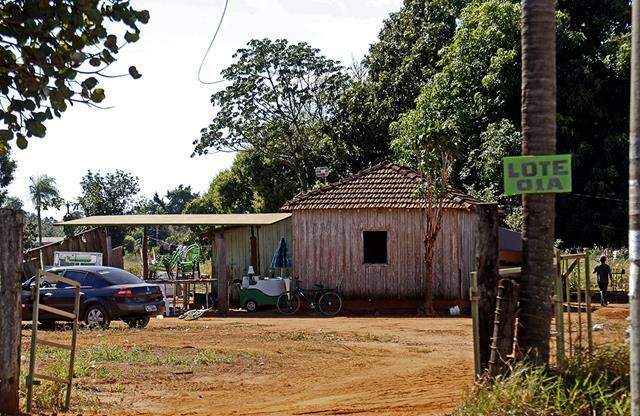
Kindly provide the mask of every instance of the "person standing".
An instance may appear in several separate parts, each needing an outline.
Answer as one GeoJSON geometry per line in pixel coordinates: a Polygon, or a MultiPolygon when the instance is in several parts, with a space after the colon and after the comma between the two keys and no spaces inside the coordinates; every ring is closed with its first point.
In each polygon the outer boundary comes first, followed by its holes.
{"type": "Polygon", "coordinates": [[[597,282],[600,291],[601,305],[604,306],[608,305],[607,294],[608,287],[609,283],[609,279],[612,275],[610,266],[606,262],[606,256],[602,256],[600,259],[600,264],[596,266],[593,272],[595,274],[597,274],[597,282]]]}

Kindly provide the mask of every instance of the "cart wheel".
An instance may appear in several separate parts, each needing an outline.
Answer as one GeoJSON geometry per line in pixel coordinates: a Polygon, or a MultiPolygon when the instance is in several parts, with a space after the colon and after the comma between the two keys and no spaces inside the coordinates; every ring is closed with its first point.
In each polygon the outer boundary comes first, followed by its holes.
{"type": "Polygon", "coordinates": [[[248,300],[245,305],[245,309],[250,312],[252,312],[256,311],[258,307],[257,303],[253,300],[248,300]]]}

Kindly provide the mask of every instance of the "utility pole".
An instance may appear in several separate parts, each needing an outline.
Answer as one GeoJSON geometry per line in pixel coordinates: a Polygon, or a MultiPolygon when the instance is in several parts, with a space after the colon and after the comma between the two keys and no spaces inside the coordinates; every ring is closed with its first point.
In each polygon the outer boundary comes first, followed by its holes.
{"type": "Polygon", "coordinates": [[[640,270],[638,266],[640,259],[640,196],[639,192],[640,170],[640,38],[640,4],[635,0],[632,5],[632,42],[631,65],[630,116],[629,159],[629,253],[630,273],[629,292],[631,323],[630,357],[631,401],[632,416],[640,416],[640,283],[640,270]]]}

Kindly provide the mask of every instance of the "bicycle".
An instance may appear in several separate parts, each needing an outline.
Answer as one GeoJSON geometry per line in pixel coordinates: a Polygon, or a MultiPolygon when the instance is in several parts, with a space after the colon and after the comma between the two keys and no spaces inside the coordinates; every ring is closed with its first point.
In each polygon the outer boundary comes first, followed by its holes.
{"type": "Polygon", "coordinates": [[[343,302],[341,296],[337,293],[335,289],[325,289],[323,285],[315,283],[314,288],[305,290],[300,287],[300,279],[295,279],[295,286],[292,291],[283,293],[278,297],[277,304],[277,308],[280,313],[284,315],[294,315],[300,308],[303,299],[307,302],[310,308],[314,310],[317,308],[324,316],[336,316],[341,310],[343,302]]]}

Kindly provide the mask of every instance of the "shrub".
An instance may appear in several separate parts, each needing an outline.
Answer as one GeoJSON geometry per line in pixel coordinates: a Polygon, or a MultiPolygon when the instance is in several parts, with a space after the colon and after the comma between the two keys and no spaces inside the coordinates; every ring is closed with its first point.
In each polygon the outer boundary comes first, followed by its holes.
{"type": "Polygon", "coordinates": [[[547,368],[535,368],[520,366],[513,368],[510,374],[478,387],[464,403],[454,412],[454,416],[502,415],[549,416],[628,415],[630,411],[629,355],[627,346],[619,346],[601,348],[592,356],[575,357],[565,368],[558,370],[547,368]]]}
{"type": "Polygon", "coordinates": [[[136,242],[135,238],[129,235],[126,235],[123,243],[126,253],[134,253],[135,249],[136,242]]]}

